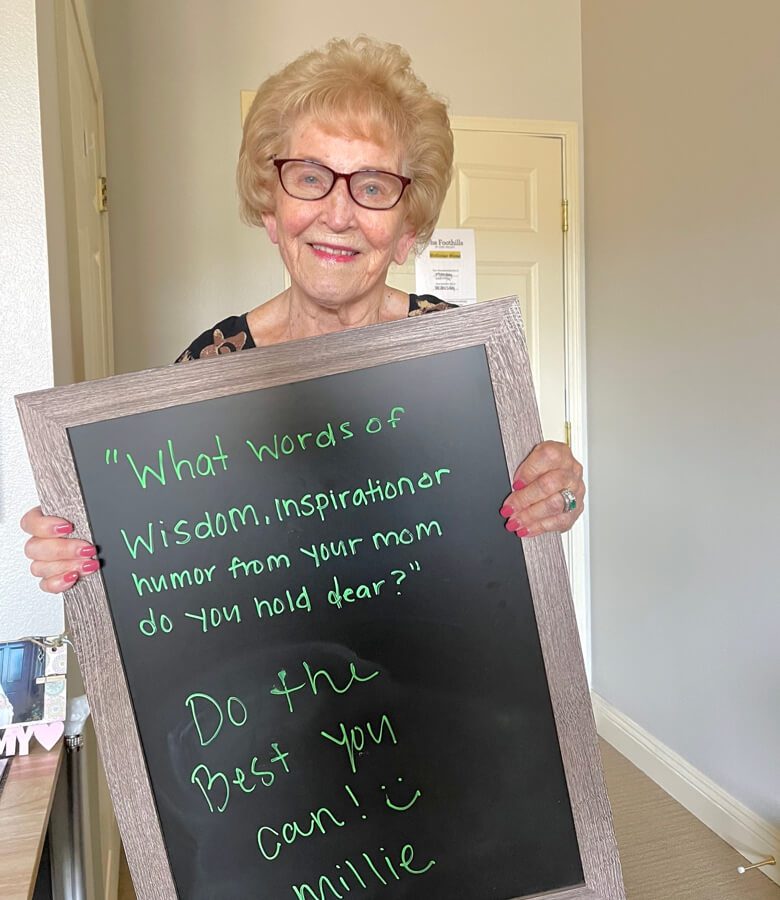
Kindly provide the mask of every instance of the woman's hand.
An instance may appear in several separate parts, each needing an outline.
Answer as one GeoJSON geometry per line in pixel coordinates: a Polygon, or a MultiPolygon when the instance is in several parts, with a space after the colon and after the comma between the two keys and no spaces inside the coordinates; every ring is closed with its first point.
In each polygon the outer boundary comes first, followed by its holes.
{"type": "Polygon", "coordinates": [[[563,532],[569,530],[583,511],[583,503],[586,489],[582,479],[583,469],[566,444],[552,441],[546,441],[537,445],[516,471],[513,480],[513,491],[506,499],[499,513],[507,519],[506,528],[521,537],[532,537],[545,532],[563,532]],[[570,511],[566,511],[567,503],[563,491],[570,491],[577,505],[570,511]]]}
{"type": "Polygon", "coordinates": [[[100,565],[96,557],[96,547],[80,539],[62,539],[73,532],[73,525],[63,518],[43,515],[39,506],[28,511],[21,519],[21,529],[31,536],[25,544],[25,554],[31,561],[30,570],[35,577],[40,578],[40,586],[43,591],[51,593],[61,593],[74,585],[80,577],[98,570],[100,565]]]}

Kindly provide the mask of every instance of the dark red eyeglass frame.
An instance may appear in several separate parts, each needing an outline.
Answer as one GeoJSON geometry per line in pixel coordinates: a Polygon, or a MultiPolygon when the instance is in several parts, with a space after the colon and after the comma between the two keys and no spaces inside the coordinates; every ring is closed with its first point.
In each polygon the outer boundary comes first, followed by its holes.
{"type": "Polygon", "coordinates": [[[363,208],[375,211],[387,211],[394,208],[400,201],[407,187],[412,183],[412,179],[402,175],[384,170],[363,169],[350,173],[340,173],[321,163],[311,160],[296,158],[274,158],[273,163],[277,170],[281,186],[289,196],[309,202],[317,202],[312,198],[299,198],[290,193],[285,186],[282,177],[282,166],[289,162],[300,162],[318,166],[330,172],[335,177],[328,191],[316,200],[324,199],[331,193],[339,178],[343,178],[346,182],[349,195],[354,202],[363,208]],[[398,179],[402,185],[399,196],[391,206],[385,207],[375,207],[367,206],[356,199],[352,192],[351,185],[351,180],[353,176],[366,173],[385,174],[398,179]]]}

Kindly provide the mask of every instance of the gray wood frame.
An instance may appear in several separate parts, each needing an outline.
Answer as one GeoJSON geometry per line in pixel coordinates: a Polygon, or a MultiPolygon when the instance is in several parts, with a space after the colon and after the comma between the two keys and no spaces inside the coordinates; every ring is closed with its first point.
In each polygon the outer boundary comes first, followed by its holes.
{"type": "MultiPolygon", "coordinates": [[[[510,479],[517,465],[542,438],[519,311],[515,297],[476,306],[279,345],[234,355],[18,396],[17,403],[43,509],[71,519],[77,536],[92,540],[66,431],[69,427],[395,362],[476,345],[485,345],[510,479]]],[[[624,889],[560,536],[546,535],[523,542],[526,561],[586,885],[543,894],[546,900],[625,900],[624,889]]],[[[175,890],[102,580],[88,577],[65,594],[69,626],[87,689],[104,765],[138,900],[177,900],[175,890]]]]}

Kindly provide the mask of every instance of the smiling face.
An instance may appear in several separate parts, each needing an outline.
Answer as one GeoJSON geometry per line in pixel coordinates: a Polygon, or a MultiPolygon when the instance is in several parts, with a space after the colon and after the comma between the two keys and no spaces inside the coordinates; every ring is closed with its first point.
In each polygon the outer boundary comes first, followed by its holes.
{"type": "MultiPolygon", "coordinates": [[[[277,184],[275,211],[263,215],[263,222],[272,241],[277,244],[284,262],[290,274],[293,290],[302,297],[330,309],[357,301],[381,303],[387,271],[391,263],[404,263],[414,243],[415,232],[406,219],[404,198],[393,209],[380,211],[361,208],[350,197],[345,179],[338,179],[332,190],[325,198],[314,201],[293,199],[277,184]]],[[[321,163],[338,172],[350,173],[362,169],[374,169],[402,173],[401,147],[394,145],[380,145],[368,140],[330,133],[310,119],[302,119],[292,128],[285,156],[321,163]]]]}

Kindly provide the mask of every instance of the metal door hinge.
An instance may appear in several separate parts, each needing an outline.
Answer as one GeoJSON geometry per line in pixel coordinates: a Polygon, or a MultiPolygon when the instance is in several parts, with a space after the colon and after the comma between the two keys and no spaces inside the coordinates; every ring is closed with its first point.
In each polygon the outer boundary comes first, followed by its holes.
{"type": "Polygon", "coordinates": [[[98,211],[103,212],[107,211],[108,207],[107,182],[107,178],[101,175],[98,179],[97,189],[98,211]]]}
{"type": "Polygon", "coordinates": [[[564,426],[564,434],[565,442],[571,449],[571,433],[572,427],[570,421],[565,421],[564,426]]]}
{"type": "Polygon", "coordinates": [[[562,200],[562,230],[564,233],[569,231],[569,205],[567,200],[562,200]]]}

